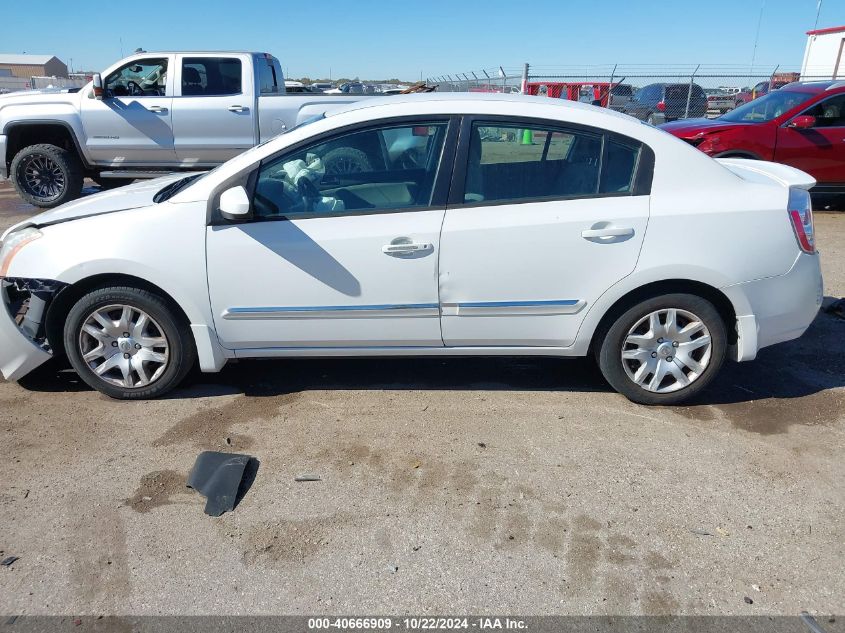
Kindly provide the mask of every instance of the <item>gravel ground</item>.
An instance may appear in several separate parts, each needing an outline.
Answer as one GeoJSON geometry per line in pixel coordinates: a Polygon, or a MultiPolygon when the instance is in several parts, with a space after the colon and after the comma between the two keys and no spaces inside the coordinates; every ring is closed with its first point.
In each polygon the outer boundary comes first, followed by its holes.
{"type": "MultiPolygon", "coordinates": [[[[20,384],[0,383],[0,558],[19,556],[11,566],[0,568],[0,614],[308,614],[312,613],[751,614],[843,613],[845,609],[845,464],[845,321],[822,314],[803,339],[762,351],[757,362],[728,366],[712,388],[690,407],[643,408],[611,392],[590,362],[545,359],[294,360],[232,364],[220,375],[198,377],[166,401],[115,403],[87,389],[71,372],[44,371],[20,384]],[[261,460],[256,479],[236,511],[216,519],[203,515],[204,499],[183,485],[199,450],[246,451],[261,460]],[[295,483],[299,474],[319,474],[321,482],[295,483]]],[[[845,214],[819,213],[817,226],[829,297],[845,296],[845,214]]],[[[32,213],[0,183],[0,224],[4,227],[32,213]]]]}

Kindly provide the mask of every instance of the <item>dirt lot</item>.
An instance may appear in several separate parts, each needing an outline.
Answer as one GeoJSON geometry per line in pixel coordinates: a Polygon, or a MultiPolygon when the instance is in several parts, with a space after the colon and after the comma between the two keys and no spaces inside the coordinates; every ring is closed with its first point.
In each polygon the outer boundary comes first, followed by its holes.
{"type": "MultiPolygon", "coordinates": [[[[240,363],[215,376],[200,376],[167,401],[115,403],[85,388],[71,372],[44,372],[20,385],[0,382],[0,558],[19,556],[10,567],[0,567],[0,614],[372,613],[783,614],[845,612],[845,461],[845,321],[821,314],[804,339],[764,351],[756,362],[731,366],[693,407],[641,408],[610,392],[590,362],[549,360],[331,360],[240,363]],[[186,474],[203,448],[250,452],[261,461],[254,484],[235,512],[214,520],[202,514],[204,499],[184,487],[186,474]],[[318,474],[323,481],[296,484],[295,475],[318,474]]],[[[816,216],[829,296],[845,296],[845,213],[816,216]]],[[[32,212],[0,185],[0,224],[4,227],[32,212]]]]}

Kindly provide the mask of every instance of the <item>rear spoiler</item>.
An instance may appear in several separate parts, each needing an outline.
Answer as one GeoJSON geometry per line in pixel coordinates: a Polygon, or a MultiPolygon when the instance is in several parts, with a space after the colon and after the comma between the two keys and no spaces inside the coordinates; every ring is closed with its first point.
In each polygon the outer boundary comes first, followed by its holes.
{"type": "Polygon", "coordinates": [[[771,162],[737,158],[716,158],[717,162],[744,180],[760,183],[768,183],[775,182],[787,188],[791,187],[809,190],[816,185],[816,180],[808,174],[795,168],[789,166],[771,162]]]}

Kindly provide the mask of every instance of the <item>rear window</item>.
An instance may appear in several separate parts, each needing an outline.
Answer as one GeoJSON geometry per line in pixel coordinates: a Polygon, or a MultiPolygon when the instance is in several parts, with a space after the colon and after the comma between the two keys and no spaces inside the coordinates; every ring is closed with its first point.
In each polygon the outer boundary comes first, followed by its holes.
{"type": "Polygon", "coordinates": [[[259,60],[257,62],[259,70],[259,74],[260,94],[279,94],[279,80],[275,69],[271,59],[259,60]]]}

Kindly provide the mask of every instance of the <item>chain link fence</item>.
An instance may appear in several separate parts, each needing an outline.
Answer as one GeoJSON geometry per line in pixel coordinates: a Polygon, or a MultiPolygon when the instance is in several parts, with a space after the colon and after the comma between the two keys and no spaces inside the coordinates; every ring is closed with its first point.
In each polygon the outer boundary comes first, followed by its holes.
{"type": "Polygon", "coordinates": [[[4,94],[14,92],[28,90],[77,88],[84,86],[91,78],[83,75],[73,75],[70,77],[59,77],[35,76],[27,78],[23,77],[0,76],[0,94],[4,94]]]}
{"type": "Polygon", "coordinates": [[[580,67],[572,66],[532,66],[525,64],[521,69],[500,67],[428,78],[428,83],[436,85],[441,92],[459,92],[523,93],[577,101],[617,110],[655,124],[678,119],[706,117],[715,118],[794,81],[830,81],[832,77],[807,69],[804,74],[777,66],[703,65],[642,65],[624,64],[580,67]]]}

